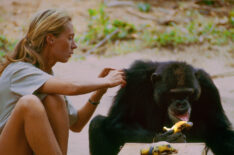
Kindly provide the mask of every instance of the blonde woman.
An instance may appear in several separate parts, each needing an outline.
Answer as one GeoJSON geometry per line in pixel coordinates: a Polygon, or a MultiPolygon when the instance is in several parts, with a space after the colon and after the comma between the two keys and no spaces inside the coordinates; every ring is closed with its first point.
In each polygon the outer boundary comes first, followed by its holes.
{"type": "Polygon", "coordinates": [[[106,68],[100,74],[99,78],[90,77],[90,83],[83,84],[66,82],[55,78],[52,74],[52,67],[58,62],[67,62],[73,51],[77,46],[74,40],[74,35],[73,26],[71,22],[71,17],[62,11],[49,9],[35,15],[30,25],[26,35],[17,45],[14,52],[3,65],[0,71],[0,152],[1,155],[26,155],[30,154],[47,155],[67,155],[68,133],[69,129],[79,133],[89,120],[94,112],[101,98],[108,88],[120,85],[125,85],[124,74],[122,71],[106,68]],[[67,98],[60,95],[76,95],[94,92],[84,106],[79,110],[74,109],[71,104],[67,101],[67,98]]]}

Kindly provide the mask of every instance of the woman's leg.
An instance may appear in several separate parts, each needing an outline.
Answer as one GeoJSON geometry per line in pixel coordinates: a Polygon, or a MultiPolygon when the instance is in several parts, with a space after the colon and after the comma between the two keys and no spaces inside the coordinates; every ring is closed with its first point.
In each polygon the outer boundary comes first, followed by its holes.
{"type": "Polygon", "coordinates": [[[35,154],[40,155],[62,155],[62,153],[51,127],[44,107],[40,100],[36,96],[28,95],[23,97],[17,102],[15,107],[13,111],[0,136],[0,155],[25,155],[32,154],[32,149],[35,154]]]}
{"type": "Polygon", "coordinates": [[[46,110],[47,114],[48,117],[52,128],[56,138],[60,146],[61,150],[63,154],[67,154],[68,137],[69,131],[69,121],[68,114],[66,106],[66,103],[63,96],[57,95],[48,95],[43,101],[44,106],[46,110]]]}

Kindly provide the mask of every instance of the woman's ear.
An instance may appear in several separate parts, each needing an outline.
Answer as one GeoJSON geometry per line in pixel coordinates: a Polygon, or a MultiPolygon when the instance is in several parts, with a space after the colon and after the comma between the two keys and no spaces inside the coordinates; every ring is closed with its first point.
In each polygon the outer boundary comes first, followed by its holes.
{"type": "Polygon", "coordinates": [[[53,34],[47,34],[46,37],[46,43],[50,45],[52,45],[54,42],[55,38],[53,34]]]}

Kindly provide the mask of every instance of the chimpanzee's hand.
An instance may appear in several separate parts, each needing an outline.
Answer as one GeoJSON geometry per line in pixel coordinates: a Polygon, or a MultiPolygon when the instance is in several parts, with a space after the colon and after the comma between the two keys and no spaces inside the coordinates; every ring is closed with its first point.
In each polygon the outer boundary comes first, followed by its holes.
{"type": "Polygon", "coordinates": [[[186,137],[183,133],[179,132],[174,134],[169,132],[167,132],[165,133],[156,135],[155,137],[155,141],[164,141],[176,143],[182,143],[186,142],[186,137]]]}

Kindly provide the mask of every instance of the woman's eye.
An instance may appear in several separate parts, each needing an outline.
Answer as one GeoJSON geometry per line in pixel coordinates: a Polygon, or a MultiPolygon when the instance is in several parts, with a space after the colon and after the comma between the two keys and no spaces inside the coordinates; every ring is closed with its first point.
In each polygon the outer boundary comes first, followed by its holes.
{"type": "Polygon", "coordinates": [[[68,39],[71,40],[73,40],[74,37],[71,35],[69,35],[68,39]]]}

